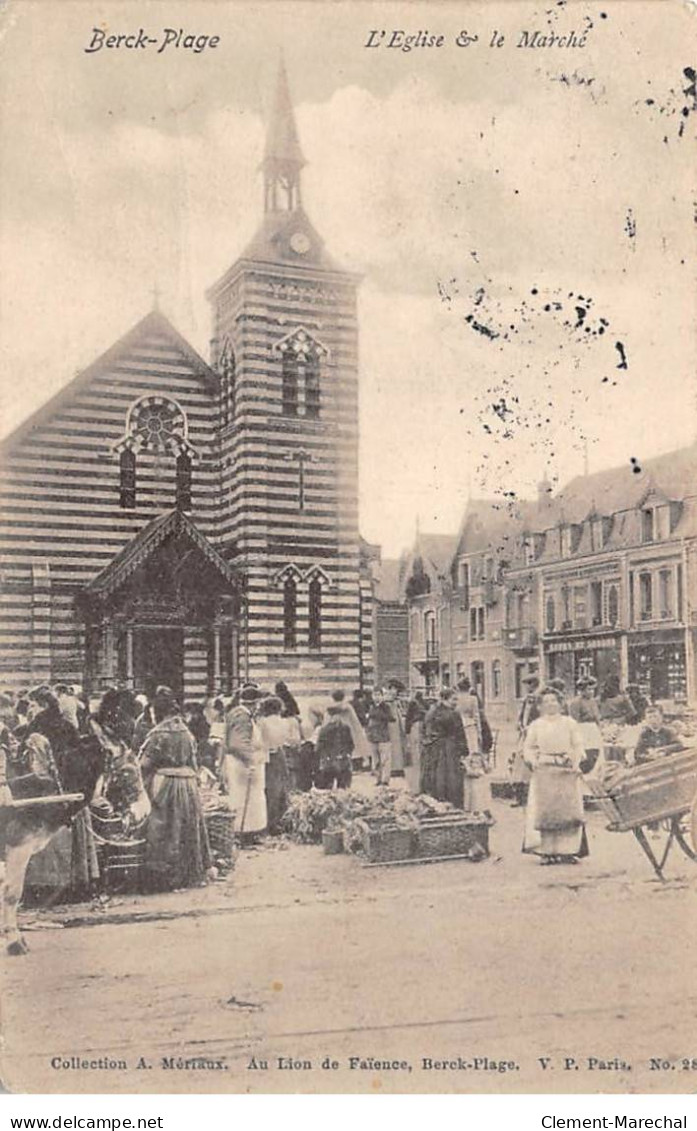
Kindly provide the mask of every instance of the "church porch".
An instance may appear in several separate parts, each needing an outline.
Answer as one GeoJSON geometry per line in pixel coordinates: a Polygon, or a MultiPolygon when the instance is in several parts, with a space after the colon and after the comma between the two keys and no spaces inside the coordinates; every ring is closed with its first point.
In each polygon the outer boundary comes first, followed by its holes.
{"type": "Polygon", "coordinates": [[[241,629],[243,598],[241,579],[182,511],[172,511],[160,516],[141,531],[107,567],[83,589],[78,604],[85,623],[85,689],[92,696],[114,685],[149,694],[159,684],[169,684],[182,703],[214,694],[229,694],[240,683],[241,629]]]}

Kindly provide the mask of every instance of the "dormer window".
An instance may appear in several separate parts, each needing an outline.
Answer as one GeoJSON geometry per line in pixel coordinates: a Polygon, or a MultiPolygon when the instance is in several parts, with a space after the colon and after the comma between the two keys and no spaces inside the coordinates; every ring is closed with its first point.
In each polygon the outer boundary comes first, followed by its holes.
{"type": "Polygon", "coordinates": [[[560,549],[561,557],[569,557],[572,552],[572,536],[571,527],[567,525],[560,527],[560,549]]]}
{"type": "Polygon", "coordinates": [[[598,551],[603,548],[605,541],[605,524],[603,518],[599,517],[593,517],[590,521],[591,545],[593,551],[598,551]]]}
{"type": "Polygon", "coordinates": [[[644,508],[641,513],[641,535],[643,543],[649,543],[654,541],[655,534],[654,523],[654,512],[653,508],[644,508]]]}

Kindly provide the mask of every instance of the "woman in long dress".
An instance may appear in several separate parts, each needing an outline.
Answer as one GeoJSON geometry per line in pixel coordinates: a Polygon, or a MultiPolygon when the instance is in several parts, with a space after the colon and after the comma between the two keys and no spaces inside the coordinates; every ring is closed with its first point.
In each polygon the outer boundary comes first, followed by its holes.
{"type": "Polygon", "coordinates": [[[221,772],[224,788],[230,799],[230,803],[235,812],[235,829],[249,842],[254,842],[267,827],[267,805],[265,791],[265,752],[253,714],[254,705],[261,696],[255,688],[245,687],[240,692],[238,705],[231,707],[225,718],[225,733],[222,747],[221,772]]]}
{"type": "Polygon", "coordinates": [[[147,827],[146,864],[153,886],[164,889],[194,886],[203,882],[211,863],[208,839],[199,796],[196,773],[195,740],[186,726],[173,693],[169,688],[160,687],[153,701],[154,724],[140,750],[140,762],[144,783],[150,797],[152,808],[147,827]]]}
{"type": "Polygon", "coordinates": [[[294,720],[282,716],[283,704],[280,696],[267,696],[259,702],[256,717],[256,721],[263,750],[265,769],[265,789],[268,831],[272,836],[281,832],[281,822],[288,805],[291,784],[288,764],[287,749],[289,745],[290,733],[289,728],[294,720]]]}
{"type": "Polygon", "coordinates": [[[456,708],[454,689],[444,689],[441,693],[440,701],[429,710],[424,721],[424,734],[421,767],[421,792],[443,801],[447,801],[457,808],[464,809],[464,780],[462,763],[468,752],[462,720],[456,708]]]}
{"type": "Polygon", "coordinates": [[[524,757],[532,772],[526,817],[523,852],[537,854],[545,864],[572,863],[589,854],[583,816],[583,802],[580,767],[586,753],[576,720],[561,714],[561,700],[555,689],[545,688],[540,697],[540,717],[530,724],[525,740],[524,757]]]}

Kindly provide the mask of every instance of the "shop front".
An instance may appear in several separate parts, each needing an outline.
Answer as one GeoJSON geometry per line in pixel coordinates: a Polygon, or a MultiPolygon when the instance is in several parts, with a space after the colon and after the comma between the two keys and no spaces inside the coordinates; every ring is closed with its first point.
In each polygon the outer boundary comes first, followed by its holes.
{"type": "Polygon", "coordinates": [[[652,632],[637,632],[629,636],[629,680],[638,684],[643,694],[652,700],[669,700],[677,702],[685,702],[687,698],[687,666],[685,633],[683,629],[659,629],[652,632]]]}
{"type": "Polygon", "coordinates": [[[567,692],[572,693],[580,679],[590,677],[596,679],[600,688],[609,676],[615,676],[621,680],[621,650],[619,634],[581,638],[544,641],[546,675],[548,679],[563,679],[567,692]]]}

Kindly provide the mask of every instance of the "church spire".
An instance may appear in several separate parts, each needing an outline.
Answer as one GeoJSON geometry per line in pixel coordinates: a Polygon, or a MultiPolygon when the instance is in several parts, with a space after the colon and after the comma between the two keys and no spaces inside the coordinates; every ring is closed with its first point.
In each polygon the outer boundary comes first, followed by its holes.
{"type": "Polygon", "coordinates": [[[300,171],[306,163],[300,146],[284,60],[280,57],[274,105],[268,128],[262,168],[264,177],[264,202],[265,212],[295,211],[300,205],[300,171]]]}

